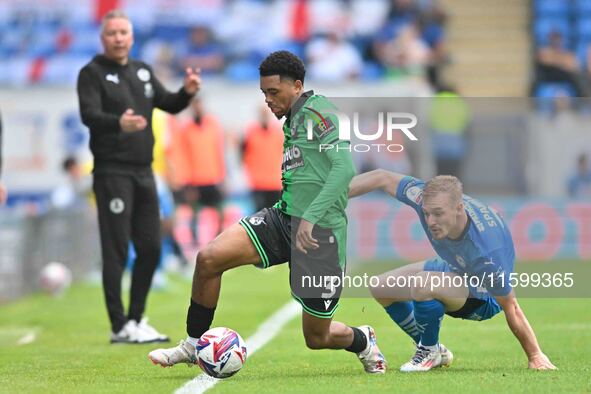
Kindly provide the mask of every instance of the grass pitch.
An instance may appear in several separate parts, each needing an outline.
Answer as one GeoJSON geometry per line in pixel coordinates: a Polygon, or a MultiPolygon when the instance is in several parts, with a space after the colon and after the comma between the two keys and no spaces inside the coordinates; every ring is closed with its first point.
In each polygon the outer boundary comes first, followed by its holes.
{"type": "MultiPolygon", "coordinates": [[[[350,393],[422,391],[429,392],[591,392],[591,302],[587,299],[521,299],[521,304],[533,327],[544,351],[558,367],[559,371],[528,371],[525,355],[506,325],[503,313],[486,322],[463,321],[446,317],[443,322],[440,340],[456,354],[453,367],[422,374],[403,374],[397,368],[409,359],[414,351],[410,339],[392,323],[380,306],[370,299],[343,299],[335,318],[350,325],[371,324],[376,330],[379,344],[390,365],[390,372],[382,376],[366,375],[355,356],[345,351],[312,351],[305,347],[299,318],[293,320],[268,344],[249,359],[241,372],[211,388],[211,393],[350,393]]],[[[11,304],[0,306],[0,393],[171,393],[201,372],[198,367],[188,368],[183,365],[165,369],[156,367],[148,361],[147,354],[155,345],[110,345],[108,323],[101,289],[95,285],[77,284],[61,298],[54,299],[42,294],[36,294],[11,304]],[[16,342],[33,338],[34,342],[20,345],[16,342]]],[[[258,325],[290,299],[286,266],[262,272],[249,266],[224,274],[221,299],[213,326],[230,326],[246,338],[256,331],[258,325]]],[[[167,290],[151,292],[147,312],[153,325],[176,341],[185,337],[184,325],[190,290],[190,282],[173,277],[167,290]]]]}

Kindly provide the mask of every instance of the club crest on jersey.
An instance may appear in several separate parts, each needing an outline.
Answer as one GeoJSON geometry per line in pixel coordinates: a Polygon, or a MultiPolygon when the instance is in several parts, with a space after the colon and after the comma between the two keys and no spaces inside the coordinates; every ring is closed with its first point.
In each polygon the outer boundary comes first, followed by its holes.
{"type": "Polygon", "coordinates": [[[125,208],[125,204],[123,200],[122,199],[117,197],[112,199],[109,204],[109,208],[113,214],[119,214],[123,212],[125,208]]]}
{"type": "Polygon", "coordinates": [[[147,69],[143,68],[140,68],[137,72],[137,77],[143,82],[148,82],[150,79],[150,73],[147,69]]]}

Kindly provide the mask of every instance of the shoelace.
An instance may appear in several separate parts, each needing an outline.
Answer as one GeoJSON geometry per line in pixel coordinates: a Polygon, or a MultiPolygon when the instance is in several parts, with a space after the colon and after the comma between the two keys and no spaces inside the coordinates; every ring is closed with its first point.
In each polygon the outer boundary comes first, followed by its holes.
{"type": "Polygon", "coordinates": [[[413,356],[412,360],[413,364],[419,364],[430,354],[429,350],[421,346],[418,346],[414,356],[413,356]]]}

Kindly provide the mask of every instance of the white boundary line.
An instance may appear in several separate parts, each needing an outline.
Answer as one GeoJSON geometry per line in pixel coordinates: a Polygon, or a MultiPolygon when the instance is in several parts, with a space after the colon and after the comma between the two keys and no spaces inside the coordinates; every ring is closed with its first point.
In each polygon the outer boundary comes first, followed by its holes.
{"type": "Polygon", "coordinates": [[[25,345],[31,344],[31,343],[35,342],[36,338],[37,338],[37,334],[35,330],[31,330],[17,341],[16,344],[20,346],[25,345]]]}
{"type": "MultiPolygon", "coordinates": [[[[247,352],[247,356],[250,357],[257,351],[263,347],[275,337],[286,324],[298,315],[301,311],[301,305],[293,300],[283,306],[261,324],[253,335],[246,340],[247,352]]],[[[211,388],[222,380],[216,379],[202,373],[195,378],[184,384],[182,387],[175,391],[175,394],[200,394],[211,388]]]]}

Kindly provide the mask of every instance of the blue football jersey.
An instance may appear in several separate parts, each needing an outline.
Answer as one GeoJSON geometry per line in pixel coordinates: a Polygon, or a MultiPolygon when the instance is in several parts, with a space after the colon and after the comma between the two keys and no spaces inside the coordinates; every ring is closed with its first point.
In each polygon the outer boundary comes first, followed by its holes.
{"type": "Polygon", "coordinates": [[[402,179],[397,190],[396,199],[412,207],[419,214],[420,221],[431,244],[436,252],[450,267],[452,271],[460,275],[466,274],[470,277],[475,277],[473,283],[479,283],[479,287],[485,289],[491,294],[497,296],[507,295],[510,291],[509,276],[513,269],[515,257],[514,245],[510,231],[507,225],[494,209],[471,197],[463,194],[463,202],[468,218],[468,225],[461,237],[457,240],[446,239],[438,240],[433,239],[427,225],[422,208],[422,197],[425,181],[407,176],[402,179]]]}

